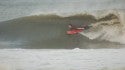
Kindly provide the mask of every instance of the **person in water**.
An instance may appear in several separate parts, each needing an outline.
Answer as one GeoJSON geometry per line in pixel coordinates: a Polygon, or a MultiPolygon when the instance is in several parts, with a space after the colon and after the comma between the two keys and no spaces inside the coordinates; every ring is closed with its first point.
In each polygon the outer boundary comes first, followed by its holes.
{"type": "Polygon", "coordinates": [[[69,24],[69,31],[68,29],[67,34],[71,35],[80,33],[81,32],[90,28],[92,26],[88,25],[84,25],[83,27],[78,27],[74,26],[71,24],[69,24]]]}

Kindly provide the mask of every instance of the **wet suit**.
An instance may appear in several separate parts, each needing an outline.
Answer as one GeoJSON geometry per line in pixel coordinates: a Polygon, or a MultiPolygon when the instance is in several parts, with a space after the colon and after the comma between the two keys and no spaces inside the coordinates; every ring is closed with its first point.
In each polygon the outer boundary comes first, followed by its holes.
{"type": "Polygon", "coordinates": [[[83,28],[86,30],[90,28],[91,27],[93,27],[89,25],[85,25],[83,28]]]}
{"type": "Polygon", "coordinates": [[[70,30],[79,29],[85,29],[86,30],[90,28],[91,27],[93,26],[90,25],[85,25],[82,27],[78,27],[78,28],[74,26],[73,27],[70,23],[69,26],[70,30]]]}

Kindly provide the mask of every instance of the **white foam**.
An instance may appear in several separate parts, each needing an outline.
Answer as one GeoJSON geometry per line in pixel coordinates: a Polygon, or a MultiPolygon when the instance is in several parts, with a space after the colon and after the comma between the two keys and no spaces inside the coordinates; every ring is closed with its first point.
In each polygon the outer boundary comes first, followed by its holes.
{"type": "Polygon", "coordinates": [[[125,60],[124,62],[125,56],[125,49],[92,49],[84,50],[86,49],[74,50],[55,50],[49,50],[45,49],[40,50],[40,49],[35,50],[27,49],[6,49],[2,50],[1,48],[0,53],[0,70],[125,70],[122,68],[125,68],[125,60]]]}
{"type": "Polygon", "coordinates": [[[116,10],[111,10],[113,11],[109,11],[106,13],[105,11],[104,15],[102,12],[102,15],[97,15],[95,16],[99,18],[98,19],[102,18],[110,14],[113,14],[119,18],[117,19],[112,19],[108,21],[101,21],[91,25],[94,26],[87,32],[88,31],[84,32],[81,32],[81,34],[89,38],[90,39],[98,39],[105,40],[113,42],[118,42],[124,44],[125,44],[125,12],[116,10]],[[102,25],[105,23],[107,25],[102,25]]]}

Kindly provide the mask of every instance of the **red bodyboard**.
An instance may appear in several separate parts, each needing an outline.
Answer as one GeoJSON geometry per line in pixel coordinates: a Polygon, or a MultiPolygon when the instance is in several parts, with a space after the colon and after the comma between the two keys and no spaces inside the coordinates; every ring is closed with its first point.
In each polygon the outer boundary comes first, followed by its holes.
{"type": "Polygon", "coordinates": [[[79,34],[78,33],[83,31],[83,29],[71,29],[73,30],[69,30],[68,29],[67,34],[71,35],[75,34],[79,34]]]}

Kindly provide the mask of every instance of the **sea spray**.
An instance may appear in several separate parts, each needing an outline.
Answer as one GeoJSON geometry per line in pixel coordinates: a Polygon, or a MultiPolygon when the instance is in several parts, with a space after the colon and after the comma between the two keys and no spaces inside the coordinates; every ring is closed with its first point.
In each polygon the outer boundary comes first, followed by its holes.
{"type": "Polygon", "coordinates": [[[83,35],[89,38],[90,39],[94,39],[105,40],[113,42],[118,42],[124,44],[125,44],[125,28],[124,30],[125,26],[125,20],[124,22],[125,17],[125,13],[121,11],[115,10],[116,11],[111,10],[113,11],[109,11],[106,13],[105,11],[104,15],[102,12],[102,15],[98,15],[94,16],[99,18],[97,18],[98,21],[90,25],[94,26],[93,27],[86,31],[80,33],[83,35]]]}

